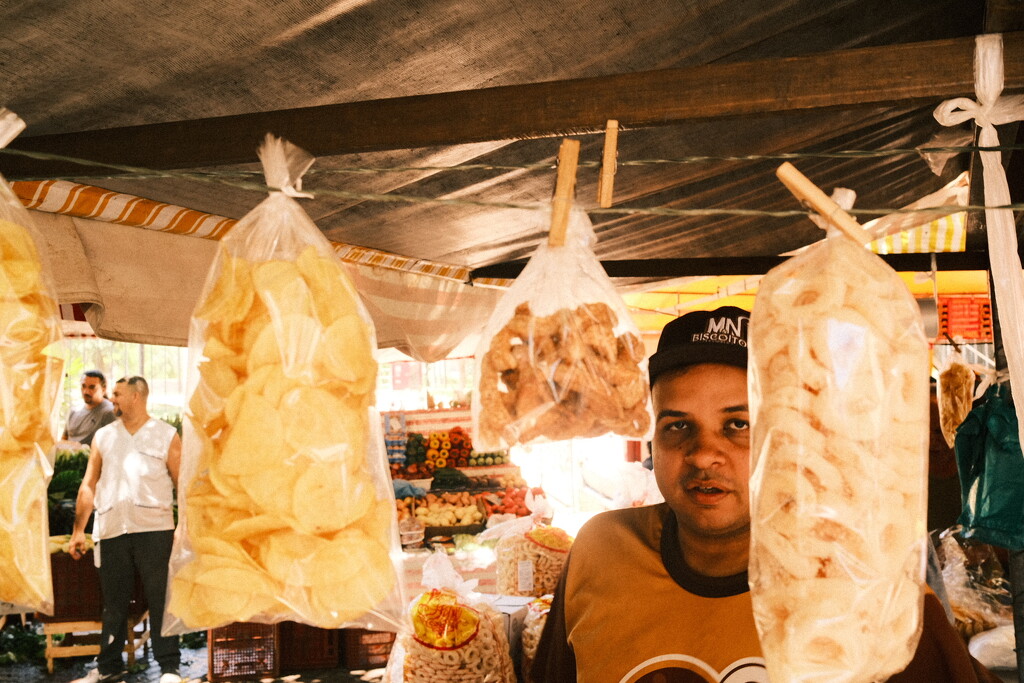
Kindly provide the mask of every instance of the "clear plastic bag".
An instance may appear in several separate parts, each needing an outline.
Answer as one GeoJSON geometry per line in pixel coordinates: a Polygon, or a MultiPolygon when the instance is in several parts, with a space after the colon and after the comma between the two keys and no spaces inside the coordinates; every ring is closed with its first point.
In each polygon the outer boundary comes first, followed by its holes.
{"type": "Polygon", "coordinates": [[[503,595],[535,597],[554,592],[569,553],[573,540],[564,530],[541,523],[537,512],[530,516],[518,518],[489,528],[477,537],[482,541],[498,538],[495,548],[497,581],[497,593],[503,595]]]}
{"type": "Polygon", "coordinates": [[[260,151],[272,193],[240,221],[223,240],[191,322],[190,341],[192,367],[179,490],[179,527],[171,560],[165,633],[178,633],[243,621],[266,623],[290,620],[324,628],[352,625],[379,630],[395,630],[403,602],[396,564],[401,550],[379,416],[373,410],[376,371],[374,327],[326,239],[292,197],[298,195],[299,178],[313,159],[287,142],[269,137],[260,151]]]}
{"type": "Polygon", "coordinates": [[[942,564],[943,582],[958,632],[967,640],[976,635],[1012,621],[1012,596],[1001,565],[989,545],[963,538],[963,528],[958,525],[945,530],[940,536],[939,553],[942,564]]]}
{"type": "Polygon", "coordinates": [[[383,679],[389,683],[514,683],[516,678],[503,616],[480,594],[474,591],[476,581],[464,582],[443,550],[438,550],[425,562],[423,570],[423,585],[427,590],[411,602],[404,631],[400,631],[383,679]]]}
{"type": "Polygon", "coordinates": [[[928,351],[918,306],[896,273],[881,260],[844,235],[836,233],[771,271],[762,281],[751,317],[749,378],[752,421],[751,539],[749,575],[754,614],[771,680],[792,682],[866,683],[883,680],[906,667],[915,651],[921,628],[926,559],[926,473],[929,420],[928,351]]]}
{"type": "Polygon", "coordinates": [[[541,245],[499,303],[482,332],[475,363],[478,382],[473,397],[474,443],[479,450],[500,450],[516,444],[599,436],[608,432],[636,438],[646,435],[650,422],[645,353],[641,339],[626,306],[592,251],[593,231],[583,210],[573,210],[564,246],[541,245]]]}
{"type": "Polygon", "coordinates": [[[553,594],[547,594],[535,599],[529,603],[524,621],[521,639],[521,678],[526,683],[534,683],[531,672],[537,649],[542,632],[552,605],[553,594]]]}
{"type": "MultiPolygon", "coordinates": [[[[0,614],[35,611],[53,614],[53,595],[49,550],[47,488],[52,472],[51,459],[56,428],[55,411],[63,377],[63,359],[59,311],[50,276],[37,245],[42,243],[30,214],[0,176],[0,419],[0,568],[0,614]]],[[[8,110],[0,108],[0,147],[4,146],[24,128],[24,123],[8,110]]]]}
{"type": "Polygon", "coordinates": [[[940,427],[944,438],[950,448],[954,448],[957,429],[972,409],[976,375],[959,352],[954,350],[947,357],[939,369],[938,386],[938,404],[940,427]]]}

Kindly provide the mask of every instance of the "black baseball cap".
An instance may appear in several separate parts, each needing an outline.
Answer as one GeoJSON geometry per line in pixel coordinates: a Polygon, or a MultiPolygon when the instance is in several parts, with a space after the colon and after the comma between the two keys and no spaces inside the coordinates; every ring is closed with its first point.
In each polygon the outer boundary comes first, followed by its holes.
{"type": "Polygon", "coordinates": [[[663,328],[656,352],[650,357],[648,365],[651,387],[658,376],[668,371],[700,363],[716,363],[730,365],[746,369],[748,356],[747,337],[750,315],[749,311],[733,306],[726,306],[710,311],[697,311],[688,313],[670,322],[663,328]]]}

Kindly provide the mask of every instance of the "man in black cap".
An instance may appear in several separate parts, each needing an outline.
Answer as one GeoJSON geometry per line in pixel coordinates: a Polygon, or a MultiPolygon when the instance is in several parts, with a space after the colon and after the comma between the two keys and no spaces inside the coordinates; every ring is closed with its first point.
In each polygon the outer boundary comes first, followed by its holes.
{"type": "MultiPolygon", "coordinates": [[[[750,533],[749,488],[750,445],[746,371],[748,311],[724,306],[714,311],[688,313],[665,326],[649,367],[654,414],[653,468],[665,504],[603,512],[587,522],[576,538],[549,612],[531,673],[536,683],[568,681],[624,683],[659,681],[762,683],[768,680],[754,621],[747,579],[750,533]]],[[[912,665],[889,681],[944,683],[999,682],[972,659],[933,594],[925,602],[925,628],[912,665]]]]}

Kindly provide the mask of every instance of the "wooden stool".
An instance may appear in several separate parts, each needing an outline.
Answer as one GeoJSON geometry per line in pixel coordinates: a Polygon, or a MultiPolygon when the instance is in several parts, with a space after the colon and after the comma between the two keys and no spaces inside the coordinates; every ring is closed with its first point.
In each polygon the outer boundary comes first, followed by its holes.
{"type": "MultiPolygon", "coordinates": [[[[102,621],[76,620],[74,621],[52,621],[42,623],[46,641],[45,653],[48,672],[52,674],[54,670],[54,658],[99,655],[102,621]],[[57,634],[66,634],[64,639],[59,643],[54,643],[53,636],[57,634]]],[[[144,654],[148,654],[150,635],[147,610],[140,615],[130,615],[128,621],[128,634],[125,648],[129,668],[135,665],[137,647],[144,647],[144,654]]]]}

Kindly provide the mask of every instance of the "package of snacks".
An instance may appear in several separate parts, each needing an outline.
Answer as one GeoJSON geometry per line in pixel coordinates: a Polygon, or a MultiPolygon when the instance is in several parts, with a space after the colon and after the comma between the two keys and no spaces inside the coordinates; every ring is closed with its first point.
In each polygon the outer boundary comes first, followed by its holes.
{"type": "Polygon", "coordinates": [[[944,438],[951,449],[955,446],[956,430],[972,410],[976,376],[959,352],[954,350],[947,358],[939,370],[937,392],[940,427],[944,438]]]}
{"type": "Polygon", "coordinates": [[[260,151],[271,195],[243,218],[223,240],[193,316],[189,339],[192,368],[179,490],[179,527],[172,556],[167,609],[174,620],[168,632],[181,632],[245,621],[267,623],[289,620],[325,628],[353,625],[392,631],[403,605],[393,557],[400,555],[394,504],[379,416],[373,414],[376,372],[374,327],[327,240],[296,202],[301,176],[313,159],[287,142],[269,136],[260,151]]]}
{"type": "MultiPolygon", "coordinates": [[[[47,487],[53,471],[48,458],[53,448],[55,425],[54,412],[61,387],[63,367],[59,310],[50,278],[40,258],[40,239],[31,217],[2,177],[0,177],[0,369],[0,529],[0,614],[37,611],[52,614],[53,598],[48,543],[47,487]]],[[[24,129],[24,123],[10,111],[0,108],[0,148],[24,129]]]]}
{"type": "Polygon", "coordinates": [[[523,625],[521,640],[521,678],[526,683],[534,683],[533,679],[530,674],[532,668],[540,638],[553,600],[553,594],[547,594],[537,598],[529,603],[523,625]]]}
{"type": "Polygon", "coordinates": [[[516,678],[503,616],[480,594],[473,591],[476,582],[464,582],[452,566],[450,560],[443,551],[437,551],[424,564],[423,583],[427,590],[412,600],[404,630],[400,632],[388,663],[384,679],[390,683],[516,683],[516,678]]]}
{"type": "Polygon", "coordinates": [[[498,595],[537,596],[554,592],[572,544],[573,540],[564,530],[541,523],[537,514],[497,524],[477,536],[482,541],[498,538],[495,548],[498,595]]]}
{"type": "Polygon", "coordinates": [[[777,681],[866,683],[885,679],[906,667],[915,651],[921,627],[926,557],[926,473],[929,430],[929,356],[918,306],[897,274],[883,261],[843,234],[835,233],[776,268],[763,279],[751,315],[749,373],[752,431],[750,583],[753,607],[770,678],[777,681]]]}
{"type": "Polygon", "coordinates": [[[641,339],[624,303],[591,248],[595,237],[586,214],[578,209],[572,213],[564,246],[542,244],[496,307],[482,333],[476,356],[476,385],[472,402],[475,448],[484,451],[505,449],[515,444],[598,436],[608,433],[637,438],[647,433],[650,422],[645,353],[641,339]]]}

